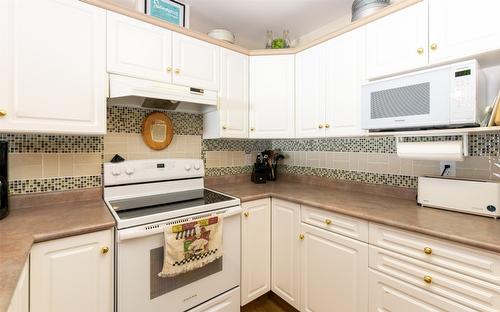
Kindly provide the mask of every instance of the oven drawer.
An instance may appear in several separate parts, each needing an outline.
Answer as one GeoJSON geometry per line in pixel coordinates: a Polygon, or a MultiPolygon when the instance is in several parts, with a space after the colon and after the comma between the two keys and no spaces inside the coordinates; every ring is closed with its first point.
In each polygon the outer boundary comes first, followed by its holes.
{"type": "Polygon", "coordinates": [[[370,286],[369,307],[369,312],[390,311],[419,312],[476,312],[474,310],[420,288],[414,286],[373,270],[369,268],[369,282],[370,286]]]}
{"type": "Polygon", "coordinates": [[[370,268],[374,269],[400,280],[411,284],[479,311],[490,312],[500,310],[500,286],[496,285],[418,260],[376,247],[370,246],[369,263],[370,268]]]}
{"type": "Polygon", "coordinates": [[[301,221],[308,224],[355,239],[365,242],[368,242],[368,222],[355,218],[308,206],[302,204],[301,209],[301,221]]]}
{"type": "Polygon", "coordinates": [[[372,223],[370,223],[370,244],[436,265],[446,268],[450,270],[499,285],[500,285],[500,255],[495,253],[454,243],[449,242],[425,235],[405,231],[372,223]]]}
{"type": "Polygon", "coordinates": [[[238,287],[233,289],[211,300],[192,309],[188,310],[188,312],[240,312],[240,288],[238,287]]]}

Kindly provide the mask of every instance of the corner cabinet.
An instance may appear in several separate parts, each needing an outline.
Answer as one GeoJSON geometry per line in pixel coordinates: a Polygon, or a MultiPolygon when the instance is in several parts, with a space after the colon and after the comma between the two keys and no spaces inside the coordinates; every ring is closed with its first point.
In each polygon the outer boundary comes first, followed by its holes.
{"type": "Polygon", "coordinates": [[[272,256],[272,263],[271,267],[272,275],[271,279],[272,291],[296,309],[300,309],[299,301],[300,291],[300,240],[299,236],[300,228],[300,205],[298,204],[276,199],[272,199],[272,256]]]}
{"type": "Polygon", "coordinates": [[[68,0],[5,0],[0,2],[0,132],[48,133],[100,135],[106,133],[106,107],[107,85],[106,62],[106,10],[78,1],[68,0]]]}
{"type": "Polygon", "coordinates": [[[425,0],[416,4],[367,24],[366,29],[367,78],[372,79],[414,69],[428,65],[428,1],[425,0]]]}
{"type": "Polygon", "coordinates": [[[272,56],[250,56],[250,110],[249,114],[250,138],[294,138],[294,89],[295,73],[294,71],[295,55],[274,55],[272,56]]]}
{"type": "Polygon", "coordinates": [[[108,230],[39,243],[32,246],[30,268],[30,312],[65,312],[69,311],[76,312],[85,312],[89,311],[100,312],[108,312],[113,310],[113,230],[108,230]]]}
{"type": "Polygon", "coordinates": [[[265,294],[270,290],[271,258],[271,211],[270,198],[247,202],[242,204],[243,211],[241,231],[242,231],[241,240],[241,304],[242,306],[265,294]]]}
{"type": "Polygon", "coordinates": [[[108,72],[128,76],[170,83],[172,80],[172,31],[159,27],[109,11],[107,13],[107,66],[108,72]]]}
{"type": "Polygon", "coordinates": [[[6,312],[29,312],[29,256],[25,263],[20,276],[12,297],[8,308],[6,312]]]}
{"type": "Polygon", "coordinates": [[[218,110],[205,114],[204,117],[203,138],[207,139],[220,138],[248,138],[248,77],[249,57],[245,55],[222,48],[220,55],[220,81],[218,110]]]}

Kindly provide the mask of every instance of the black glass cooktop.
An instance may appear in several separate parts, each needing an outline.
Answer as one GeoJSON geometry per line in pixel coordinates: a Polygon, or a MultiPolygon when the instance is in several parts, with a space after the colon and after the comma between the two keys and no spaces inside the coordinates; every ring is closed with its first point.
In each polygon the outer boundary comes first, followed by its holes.
{"type": "Polygon", "coordinates": [[[162,194],[119,200],[110,201],[110,204],[117,213],[120,219],[129,219],[148,215],[179,210],[232,200],[235,199],[207,189],[199,189],[193,190],[162,194]]]}

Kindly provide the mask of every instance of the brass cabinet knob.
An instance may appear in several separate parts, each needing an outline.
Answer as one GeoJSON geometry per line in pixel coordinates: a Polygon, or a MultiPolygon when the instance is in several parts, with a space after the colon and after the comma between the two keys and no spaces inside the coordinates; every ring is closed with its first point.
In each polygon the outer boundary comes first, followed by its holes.
{"type": "Polygon", "coordinates": [[[437,50],[438,46],[436,43],[434,43],[430,45],[430,48],[433,50],[437,50]]]}
{"type": "Polygon", "coordinates": [[[250,127],[250,131],[255,131],[255,128],[252,127],[251,129],[250,127]]]}
{"type": "Polygon", "coordinates": [[[249,212],[244,212],[244,214],[242,214],[246,217],[249,217],[249,212]]]}
{"type": "Polygon", "coordinates": [[[300,234],[299,237],[300,240],[303,240],[305,238],[304,234],[300,234]]]}
{"type": "Polygon", "coordinates": [[[223,130],[227,130],[227,126],[225,125],[223,125],[222,128],[223,130]]]}
{"type": "Polygon", "coordinates": [[[422,48],[418,48],[417,51],[418,54],[422,55],[424,53],[424,49],[422,48]]]}
{"type": "Polygon", "coordinates": [[[322,124],[321,124],[317,127],[320,129],[321,129],[325,126],[322,124]]]}
{"type": "Polygon", "coordinates": [[[332,222],[332,220],[330,219],[325,219],[325,223],[328,225],[330,225],[332,222]]]}
{"type": "Polygon", "coordinates": [[[101,248],[101,253],[103,254],[107,254],[109,251],[109,247],[107,246],[101,248]]]}
{"type": "Polygon", "coordinates": [[[176,74],[180,74],[180,71],[182,71],[178,68],[176,68],[175,71],[176,74]]]}
{"type": "Polygon", "coordinates": [[[430,284],[432,283],[432,279],[431,276],[426,275],[423,279],[425,283],[430,284]]]}
{"type": "Polygon", "coordinates": [[[432,249],[430,247],[426,247],[423,249],[425,254],[430,255],[432,254],[432,249]]]}
{"type": "Polygon", "coordinates": [[[330,124],[325,124],[325,128],[328,128],[326,129],[330,128],[330,124]]]}
{"type": "Polygon", "coordinates": [[[2,109],[0,111],[0,117],[3,117],[7,115],[7,111],[2,109]]]}
{"type": "Polygon", "coordinates": [[[172,67],[167,67],[166,71],[169,73],[172,71],[172,67]]]}

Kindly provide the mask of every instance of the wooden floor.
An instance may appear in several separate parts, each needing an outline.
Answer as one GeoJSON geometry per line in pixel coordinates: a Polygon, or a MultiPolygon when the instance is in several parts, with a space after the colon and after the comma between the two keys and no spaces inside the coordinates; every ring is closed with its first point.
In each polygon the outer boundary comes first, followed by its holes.
{"type": "Polygon", "coordinates": [[[241,312],[299,312],[296,310],[274,294],[269,293],[257,299],[241,308],[241,312]]]}

